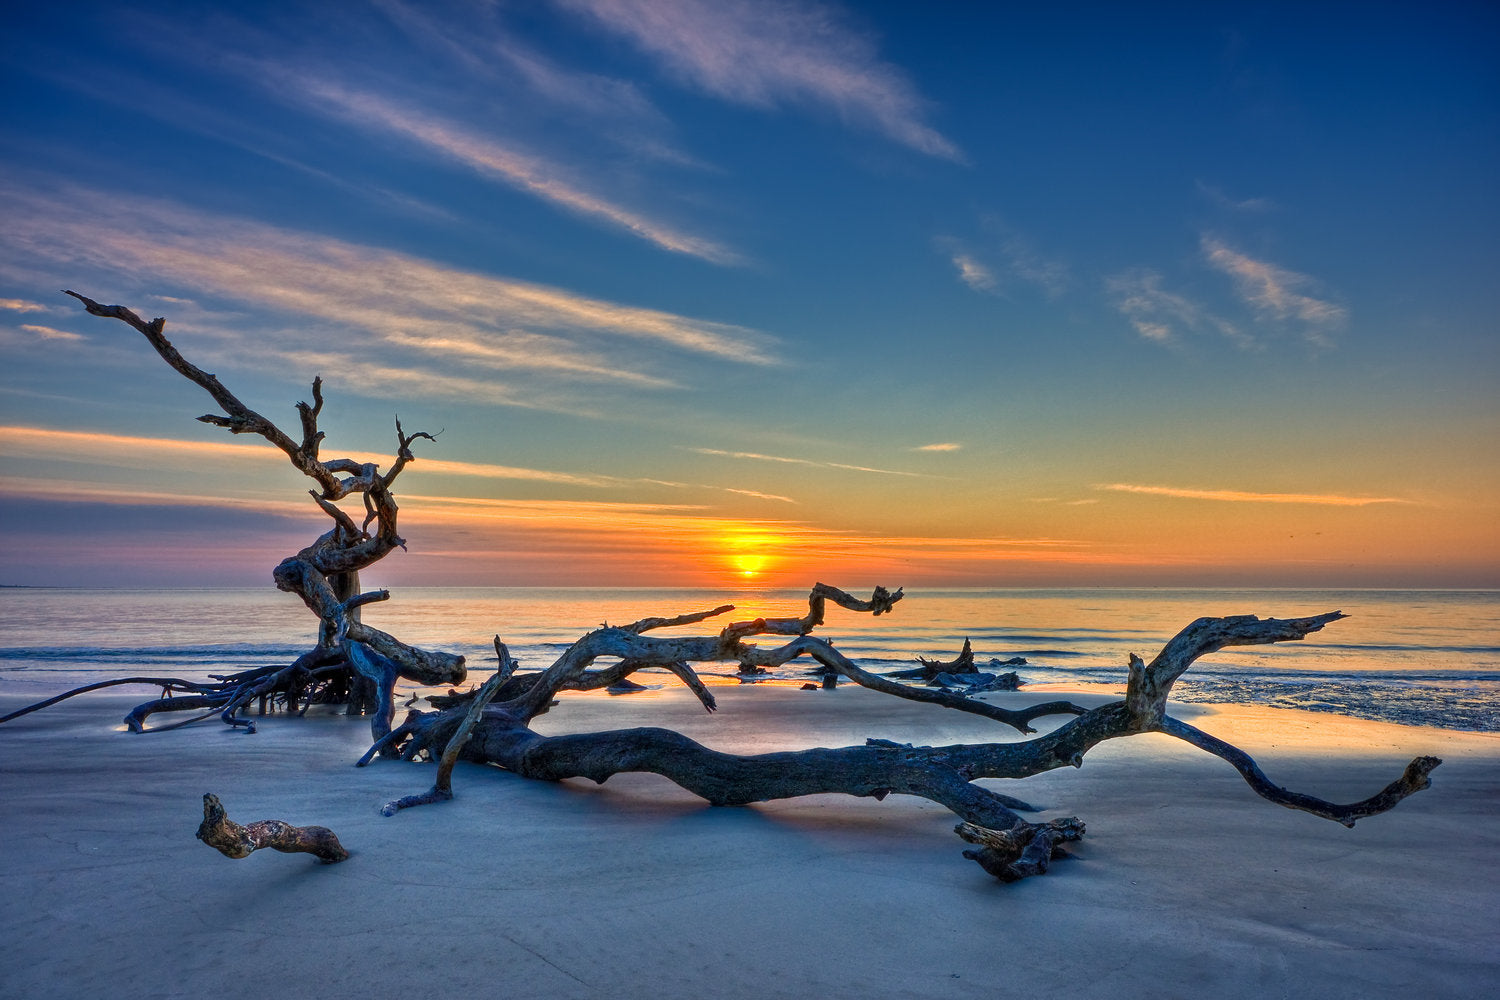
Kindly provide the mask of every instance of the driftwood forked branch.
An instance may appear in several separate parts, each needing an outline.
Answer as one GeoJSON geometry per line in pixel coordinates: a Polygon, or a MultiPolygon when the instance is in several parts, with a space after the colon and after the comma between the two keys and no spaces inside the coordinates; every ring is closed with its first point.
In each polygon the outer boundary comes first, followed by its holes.
{"type": "Polygon", "coordinates": [[[1167,643],[1149,665],[1131,655],[1125,702],[1142,729],[1154,728],[1165,713],[1165,705],[1173,684],[1199,658],[1229,646],[1267,644],[1286,641],[1299,641],[1327,624],[1345,617],[1340,610],[1320,615],[1296,619],[1261,619],[1251,615],[1217,618],[1205,617],[1193,622],[1167,643]]]}
{"type": "Polygon", "coordinates": [[[508,649],[498,635],[493,639],[500,665],[495,674],[485,682],[469,705],[463,720],[449,740],[439,761],[437,774],[432,788],[426,793],[401,798],[387,803],[381,810],[383,815],[390,816],[405,808],[452,799],[451,776],[460,754],[485,708],[509,678],[517,666],[517,662],[509,656],[508,649]]]}
{"type": "Polygon", "coordinates": [[[879,616],[892,611],[894,605],[904,597],[903,589],[899,588],[893,593],[882,586],[875,587],[870,600],[861,600],[837,588],[817,582],[809,594],[809,612],[801,618],[758,619],[732,624],[723,630],[720,637],[729,643],[752,635],[778,635],[801,636],[806,635],[825,622],[826,601],[830,600],[848,610],[879,616]]]}
{"type": "MultiPolygon", "coordinates": [[[[620,629],[601,628],[580,638],[545,672],[508,679],[512,697],[482,706],[456,705],[434,714],[413,713],[396,736],[404,759],[446,745],[445,759],[457,745],[463,756],[539,780],[585,778],[600,783],[623,772],[656,772],[714,805],[737,805],[821,793],[838,793],[882,799],[892,793],[919,796],[943,805],[964,821],[955,832],[978,847],[963,854],[1004,882],[1044,873],[1066,843],[1082,838],[1085,824],[1074,818],[1032,824],[1017,814],[1034,808],[974,782],[981,778],[1022,778],[1066,766],[1079,767],[1088,751],[1103,741],[1154,731],[1182,738],[1227,760],[1240,771],[1255,792],[1270,801],[1345,823],[1384,811],[1428,785],[1428,774],[1441,762],[1428,756],[1413,761],[1402,778],[1363,803],[1341,806],[1273,785],[1247,754],[1164,714],[1173,683],[1198,657],[1227,646],[1297,640],[1343,616],[1336,612],[1303,619],[1260,619],[1253,616],[1198,620],[1175,637],[1149,665],[1132,656],[1126,699],[1089,710],[1057,701],[1023,710],[1007,710],[953,693],[906,687],[862,670],[821,640],[804,633],[777,650],[755,651],[743,647],[748,622],[733,626],[711,639],[654,639],[620,629]],[[550,708],[552,696],[589,674],[594,658],[612,655],[633,666],[750,657],[779,664],[804,653],[869,688],[971,712],[1031,733],[1028,722],[1044,715],[1069,714],[1077,717],[1051,732],[1020,743],[985,743],[923,748],[872,739],[866,746],[741,756],[716,752],[674,731],[649,728],[544,738],[530,728],[530,720],[550,708]]],[[[406,804],[433,800],[435,790],[406,804]]]]}
{"type": "Polygon", "coordinates": [[[243,859],[257,850],[268,848],[285,853],[309,853],[317,857],[322,863],[331,864],[346,860],[350,856],[332,831],[322,826],[297,827],[280,820],[263,820],[243,826],[228,819],[220,800],[213,793],[206,793],[203,798],[204,818],[195,836],[226,856],[235,859],[243,859]]]}

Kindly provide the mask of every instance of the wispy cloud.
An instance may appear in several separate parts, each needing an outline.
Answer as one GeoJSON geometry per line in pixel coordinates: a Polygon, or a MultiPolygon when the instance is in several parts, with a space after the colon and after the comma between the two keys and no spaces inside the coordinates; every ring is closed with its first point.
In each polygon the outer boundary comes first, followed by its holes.
{"type": "Polygon", "coordinates": [[[1203,260],[1215,270],[1231,278],[1238,298],[1249,310],[1249,320],[1244,323],[1231,322],[1201,302],[1165,288],[1162,275],[1150,269],[1135,269],[1106,278],[1106,288],[1118,310],[1126,317],[1141,336],[1156,343],[1170,344],[1189,332],[1213,331],[1247,349],[1261,346],[1261,333],[1276,331],[1276,324],[1293,324],[1309,342],[1325,347],[1331,344],[1329,334],[1343,326],[1348,315],[1342,307],[1300,291],[1315,284],[1311,278],[1247,256],[1214,237],[1205,235],[1200,243],[1203,260]]]}
{"type": "Polygon", "coordinates": [[[390,344],[413,348],[432,355],[448,355],[497,370],[519,370],[541,368],[591,381],[612,381],[629,383],[645,388],[668,388],[676,384],[670,379],[612,367],[599,361],[559,353],[556,339],[515,330],[492,335],[480,333],[463,336],[452,336],[393,331],[386,338],[390,344]]]}
{"type": "Polygon", "coordinates": [[[768,500],[792,504],[797,502],[791,498],[783,496],[744,489],[736,488],[726,488],[726,491],[737,494],[746,496],[757,499],[768,500]]]}
{"type": "Polygon", "coordinates": [[[524,43],[504,22],[505,9],[497,5],[462,8],[460,17],[445,17],[443,7],[429,3],[419,5],[398,0],[374,0],[375,5],[417,46],[435,53],[447,65],[459,65],[468,81],[480,81],[484,90],[507,102],[521,96],[528,105],[545,107],[549,120],[556,124],[558,111],[586,121],[591,138],[609,138],[633,156],[683,166],[700,168],[704,165],[669,141],[670,122],[635,82],[566,66],[524,43]]]}
{"type": "MultiPolygon", "coordinates": [[[[412,51],[366,51],[359,44],[374,39],[368,11],[322,14],[308,34],[327,35],[337,46],[312,57],[286,45],[258,25],[221,17],[218,29],[234,33],[235,46],[209,45],[178,22],[156,21],[136,42],[163,57],[195,64],[211,74],[231,73],[262,88],[296,111],[334,118],[402,140],[403,148],[441,157],[575,214],[630,233],[667,250],[725,264],[742,261],[735,251],[610,198],[584,177],[613,177],[576,156],[571,164],[530,151],[518,138],[491,134],[471,123],[505,121],[495,107],[532,105],[540,99],[592,115],[589,149],[596,153],[600,131],[611,131],[636,156],[689,165],[693,158],[672,149],[660,137],[638,134],[642,127],[661,133],[669,124],[630,83],[563,71],[517,43],[489,10],[443,11],[389,0],[375,3],[408,38],[440,57],[430,74],[441,81],[424,94],[420,87],[405,86],[399,98],[359,88],[350,81],[371,77],[370,64],[401,63],[412,51]],[[462,94],[485,93],[462,111],[462,94]],[[438,94],[454,99],[443,103],[447,116],[435,106],[438,94]],[[639,127],[633,132],[619,124],[624,119],[639,127]]],[[[287,143],[285,126],[268,126],[153,80],[106,68],[87,75],[56,73],[55,82],[219,140],[400,211],[457,222],[460,217],[427,201],[358,179],[363,170],[323,169],[303,161],[308,143],[287,143]]]]}
{"type": "MultiPolygon", "coordinates": [[[[982,564],[1027,562],[1060,563],[1098,563],[1135,562],[1138,558],[1115,555],[1085,541],[1055,538],[951,537],[880,535],[824,528],[804,521],[716,517],[694,506],[566,500],[499,500],[407,495],[403,511],[410,525],[468,525],[526,531],[533,545],[576,552],[589,559],[664,546],[679,552],[685,545],[702,554],[752,552],[773,559],[815,567],[833,560],[844,562],[941,564],[959,562],[982,564]]],[[[458,549],[444,556],[474,555],[458,549]]]]}
{"type": "Polygon", "coordinates": [[[813,3],[788,0],[557,0],[560,6],[591,16],[596,22],[625,37],[664,64],[676,77],[725,101],[765,108],[786,104],[806,104],[831,108],[851,124],[873,129],[902,144],[926,154],[957,160],[963,155],[954,144],[925,122],[928,107],[899,70],[880,59],[873,40],[849,26],[835,9],[813,3]]]}
{"type": "Polygon", "coordinates": [[[1198,192],[1218,207],[1241,213],[1263,213],[1277,208],[1275,202],[1266,197],[1246,198],[1234,198],[1218,187],[1198,180],[1197,185],[1198,192]]]}
{"type": "Polygon", "coordinates": [[[1231,248],[1215,237],[1204,236],[1201,241],[1202,252],[1210,265],[1233,279],[1238,294],[1259,316],[1280,321],[1292,320],[1302,324],[1304,336],[1312,342],[1326,346],[1329,342],[1327,334],[1343,326],[1347,317],[1346,309],[1329,301],[1306,294],[1300,290],[1316,284],[1310,277],[1250,257],[1231,248]]]}
{"type": "Polygon", "coordinates": [[[998,283],[993,273],[983,264],[969,254],[960,252],[952,255],[952,262],[958,271],[960,280],[974,290],[983,292],[992,291],[996,288],[998,283]]]}
{"type": "Polygon", "coordinates": [[[68,479],[7,476],[0,482],[0,496],[13,500],[36,500],[54,503],[88,503],[114,507],[131,506],[203,507],[239,509],[289,518],[307,519],[311,515],[323,516],[310,502],[300,502],[264,497],[206,496],[201,490],[179,492],[143,489],[120,483],[102,483],[68,479]]]}
{"type": "Polygon", "coordinates": [[[85,339],[82,335],[47,326],[27,324],[22,324],[19,329],[46,340],[81,341],[85,339]]]}
{"type": "Polygon", "coordinates": [[[1404,498],[1388,497],[1364,497],[1328,494],[1269,493],[1233,490],[1185,488],[1162,486],[1114,483],[1097,485],[1096,489],[1137,494],[1163,496],[1172,498],[1246,503],[1298,504],[1355,507],[1383,504],[1410,504],[1416,502],[1404,498]]]}
{"type": "Polygon", "coordinates": [[[794,504],[798,503],[794,498],[741,488],[647,478],[639,478],[631,481],[636,483],[678,490],[695,490],[715,492],[724,492],[747,496],[756,499],[761,499],[794,504]]]}
{"type": "Polygon", "coordinates": [[[1039,288],[1049,296],[1054,298],[1062,294],[1069,281],[1069,267],[1062,261],[1048,257],[1031,245],[1029,241],[1017,234],[1011,234],[1002,241],[1000,251],[1008,266],[1009,272],[1021,280],[1039,288]]]}
{"type": "Polygon", "coordinates": [[[960,450],[964,446],[960,443],[948,442],[939,442],[918,446],[911,450],[922,452],[951,452],[960,450]]]}
{"type": "MultiPolygon", "coordinates": [[[[462,220],[449,210],[417,197],[360,179],[345,166],[336,171],[322,169],[292,155],[287,150],[302,145],[294,139],[289,141],[288,130],[234,113],[219,102],[203,100],[199,95],[167,84],[154,77],[142,77],[120,68],[95,65],[87,76],[57,68],[38,71],[57,85],[76,91],[96,100],[165,122],[175,130],[193,132],[300,173],[387,210],[430,220],[438,219],[451,224],[462,220]]],[[[238,56],[227,58],[220,46],[202,56],[202,61],[219,69],[239,67],[257,80],[266,80],[269,70],[263,65],[238,56]]],[[[144,43],[170,51],[175,56],[200,50],[197,41],[153,31],[144,43]]]]}
{"type": "Polygon", "coordinates": [[[1106,289],[1113,299],[1116,307],[1130,322],[1141,336],[1154,343],[1167,344],[1174,342],[1184,331],[1214,330],[1243,347],[1253,346],[1256,341],[1230,322],[1218,316],[1199,303],[1162,287],[1163,279],[1159,273],[1146,269],[1136,269],[1106,278],[1106,289]]]}
{"type": "Polygon", "coordinates": [[[984,243],[984,256],[964,241],[948,236],[936,238],[935,243],[943,252],[948,253],[963,282],[975,291],[1000,294],[1007,286],[1021,283],[1038,288],[1050,298],[1055,298],[1065,291],[1069,281],[1069,268],[1066,263],[1043,253],[1026,237],[996,218],[990,218],[985,221],[985,229],[991,234],[978,242],[984,243]]]}
{"type": "Polygon", "coordinates": [[[698,454],[746,460],[853,471],[885,475],[924,478],[931,478],[921,473],[892,470],[831,462],[822,462],[806,459],[768,455],[764,454],[695,447],[685,449],[698,454]]]}
{"type": "Polygon", "coordinates": [[[769,336],[745,328],[577,295],[563,289],[463,271],[404,254],[222,216],[194,212],[166,202],[69,189],[56,196],[0,188],[0,207],[8,222],[0,238],[0,264],[19,274],[64,264],[72,273],[102,272],[168,290],[192,288],[195,295],[225,299],[249,308],[232,330],[206,317],[195,319],[199,332],[216,333],[219,350],[234,350],[237,361],[285,371],[287,364],[323,364],[326,357],[382,380],[382,388],[349,384],[353,391],[382,392],[392,380],[425,387],[444,395],[504,404],[555,407],[575,404],[554,399],[544,381],[486,378],[485,373],[532,372],[558,383],[613,383],[632,388],[663,388],[673,382],[647,370],[656,356],[639,345],[740,364],[775,365],[769,336]],[[257,351],[248,353],[233,345],[254,328],[258,336],[257,351]],[[268,325],[265,310],[294,319],[291,325],[268,325]]]}
{"type": "Polygon", "coordinates": [[[9,298],[2,298],[0,302],[0,309],[13,312],[27,313],[52,311],[50,307],[26,300],[9,298]]]}
{"type": "MultiPolygon", "coordinates": [[[[132,468],[174,462],[184,463],[265,462],[287,465],[288,459],[281,451],[267,444],[233,441],[203,442],[87,431],[71,431],[23,426],[0,426],[0,457],[80,461],[132,468]]],[[[419,455],[406,474],[409,479],[425,474],[471,477],[486,479],[534,481],[592,488],[613,487],[621,482],[612,478],[489,464],[451,461],[419,455]]],[[[346,452],[327,448],[324,458],[340,457],[388,467],[394,459],[391,455],[360,451],[346,452]]]]}
{"type": "MultiPolygon", "coordinates": [[[[410,535],[423,541],[402,559],[434,560],[433,569],[445,580],[473,578],[475,564],[530,565],[539,572],[547,567],[582,566],[587,577],[625,572],[623,579],[640,580],[647,570],[663,580],[680,580],[696,572],[703,583],[719,582],[728,574],[739,576],[743,557],[749,554],[782,579],[820,576],[832,564],[849,571],[907,574],[916,566],[928,574],[961,574],[984,580],[999,566],[1148,566],[1160,558],[1069,538],[895,535],[833,529],[797,520],[720,517],[699,505],[597,500],[492,498],[403,493],[403,517],[410,535]],[[694,553],[685,565],[684,552],[694,553]]],[[[0,496],[58,502],[82,502],[114,508],[186,507],[230,510],[303,522],[321,517],[312,505],[273,497],[223,497],[186,490],[177,492],[89,482],[7,476],[0,483],[0,496]]],[[[140,536],[142,551],[161,548],[161,534],[140,536]]],[[[171,539],[179,560],[192,552],[190,540],[171,539]]],[[[244,552],[248,563],[265,558],[263,541],[244,552]]]]}
{"type": "Polygon", "coordinates": [[[721,264],[741,262],[737,254],[717,243],[687,234],[561,179],[568,171],[562,165],[480,135],[453,122],[447,122],[429,113],[371,93],[352,90],[327,80],[310,77],[289,77],[282,71],[279,92],[313,109],[327,112],[364,127],[382,130],[409,140],[481,174],[572,211],[625,230],[664,249],[721,264]]]}

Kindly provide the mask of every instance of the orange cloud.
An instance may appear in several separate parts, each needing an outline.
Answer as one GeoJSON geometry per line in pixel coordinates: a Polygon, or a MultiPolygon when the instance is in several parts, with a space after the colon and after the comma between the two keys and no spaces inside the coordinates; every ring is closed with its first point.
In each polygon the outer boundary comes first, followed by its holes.
{"type": "MultiPolygon", "coordinates": [[[[263,442],[216,441],[205,442],[82,431],[70,431],[12,425],[0,427],[0,456],[30,458],[88,460],[113,465],[137,466],[146,462],[174,457],[207,460],[264,460],[286,465],[288,460],[281,451],[263,442]]],[[[426,458],[419,456],[408,475],[420,470],[426,473],[494,479],[537,481],[593,488],[616,486],[621,481],[611,478],[488,464],[426,458]]],[[[356,451],[324,454],[326,458],[339,457],[388,467],[395,459],[392,455],[356,451]]]]}
{"type": "Polygon", "coordinates": [[[1308,504],[1358,507],[1379,504],[1412,504],[1416,501],[1392,497],[1363,497],[1327,494],[1264,493],[1232,490],[1212,490],[1116,483],[1096,485],[1095,489],[1187,499],[1250,503],[1308,504]]]}

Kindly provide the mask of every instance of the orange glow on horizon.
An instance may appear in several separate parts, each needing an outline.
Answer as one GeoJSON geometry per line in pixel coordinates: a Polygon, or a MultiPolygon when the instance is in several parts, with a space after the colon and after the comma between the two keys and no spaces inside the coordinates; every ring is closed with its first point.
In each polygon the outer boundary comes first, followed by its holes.
{"type": "MultiPolygon", "coordinates": [[[[744,517],[722,489],[454,462],[433,470],[466,479],[429,492],[401,493],[401,528],[411,547],[386,566],[398,580],[455,585],[676,586],[762,590],[805,586],[816,580],[957,586],[1122,585],[1495,586],[1500,547],[1489,496],[1449,500],[1377,490],[1285,492],[1106,484],[1083,507],[1065,498],[998,497],[976,517],[879,514],[844,506],[825,520],[808,504],[803,518],[744,517]],[[531,479],[535,485],[514,491],[475,480],[531,479]]],[[[82,524],[114,524],[113,510],[138,509],[141,524],[129,543],[112,535],[118,562],[141,568],[119,579],[144,579],[177,563],[190,575],[202,561],[187,526],[266,539],[264,557],[249,542],[214,572],[260,580],[269,566],[328,526],[326,518],[300,491],[283,492],[298,479],[281,452],[265,444],[191,441],[14,426],[0,427],[0,452],[10,460],[0,499],[15,505],[87,505],[99,508],[55,528],[46,521],[11,539],[9,582],[75,585],[82,577],[66,559],[85,566],[100,540],[80,541],[82,524]],[[252,483],[244,483],[242,459],[254,461],[252,483]],[[76,557],[59,555],[71,546],[85,546],[76,557]]],[[[357,519],[358,497],[345,502],[357,519]]]]}

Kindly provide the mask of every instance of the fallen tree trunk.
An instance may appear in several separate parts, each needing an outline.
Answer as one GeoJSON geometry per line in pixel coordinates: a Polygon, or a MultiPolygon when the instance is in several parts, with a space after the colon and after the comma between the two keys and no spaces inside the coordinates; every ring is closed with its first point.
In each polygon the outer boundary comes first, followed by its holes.
{"type": "Polygon", "coordinates": [[[1075,818],[1043,824],[1029,823],[1017,814],[1031,807],[973,782],[983,778],[1023,778],[1066,766],[1081,767],[1085,754],[1104,741],[1155,731],[1175,736],[1225,759],[1239,770],[1256,793],[1273,802],[1352,826],[1355,820],[1384,811],[1428,785],[1438,758],[1415,758],[1402,777],[1375,796],[1353,805],[1340,805],[1275,786],[1244,752],[1166,715],[1165,705],[1173,683],[1197,658],[1224,647],[1298,640],[1344,615],[1332,612],[1301,619],[1204,618],[1185,628],[1149,665],[1132,657],[1125,699],[1088,710],[1062,701],[1013,712],[944,692],[905,688],[904,696],[972,712],[1030,733],[1030,722],[1047,714],[1077,716],[1054,731],[1024,742],[912,747],[875,739],[862,746],[742,756],[717,752],[668,729],[646,728],[548,737],[534,732],[528,723],[551,707],[553,695],[587,676],[596,657],[611,654],[637,666],[668,661],[740,659],[779,663],[804,654],[856,682],[889,693],[894,683],[867,673],[823,641],[805,634],[774,651],[745,648],[746,628],[734,625],[712,639],[654,639],[623,629],[600,629],[581,638],[548,670],[534,675],[512,699],[486,704],[477,723],[462,705],[434,713],[415,712],[359,763],[367,763],[380,748],[407,759],[448,746],[462,720],[469,724],[461,756],[537,780],[584,778],[600,783],[624,772],[658,773],[713,805],[730,806],[815,794],[836,793],[881,799],[890,794],[912,795],[938,802],[966,822],[958,831],[981,848],[964,854],[1006,882],[1043,872],[1063,843],[1082,837],[1083,823],[1075,818]]]}

